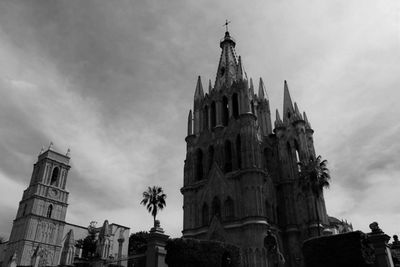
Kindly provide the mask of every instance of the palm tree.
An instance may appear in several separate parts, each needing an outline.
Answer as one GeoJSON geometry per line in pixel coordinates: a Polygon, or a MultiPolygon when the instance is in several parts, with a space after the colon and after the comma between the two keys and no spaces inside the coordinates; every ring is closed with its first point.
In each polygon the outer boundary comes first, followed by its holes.
{"type": "Polygon", "coordinates": [[[151,214],[153,217],[154,227],[156,227],[156,217],[159,211],[163,209],[166,205],[165,198],[166,200],[166,194],[163,193],[163,189],[162,188],[157,186],[152,186],[154,187],[148,187],[148,189],[147,190],[143,192],[143,198],[140,204],[144,205],[151,214]]]}
{"type": "Polygon", "coordinates": [[[320,226],[320,216],[318,210],[317,203],[318,199],[322,196],[323,190],[324,188],[328,188],[329,186],[330,175],[327,166],[327,160],[321,160],[321,155],[316,158],[311,158],[308,163],[300,162],[298,163],[300,167],[301,171],[299,177],[299,182],[303,192],[307,193],[311,191],[314,196],[314,206],[316,213],[317,220],[318,226],[318,235],[321,235],[320,229],[319,224],[320,226]]]}

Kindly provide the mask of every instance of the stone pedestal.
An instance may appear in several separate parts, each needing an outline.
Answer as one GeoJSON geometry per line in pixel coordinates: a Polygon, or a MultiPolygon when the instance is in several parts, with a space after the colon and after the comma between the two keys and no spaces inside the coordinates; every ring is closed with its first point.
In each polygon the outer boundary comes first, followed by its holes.
{"type": "Polygon", "coordinates": [[[368,240],[370,241],[374,248],[375,256],[375,267],[394,267],[390,249],[389,250],[388,242],[391,238],[387,235],[381,230],[376,222],[370,224],[370,228],[372,232],[368,234],[368,240]]]}
{"type": "Polygon", "coordinates": [[[165,248],[166,242],[169,236],[164,234],[164,232],[162,228],[157,225],[151,229],[149,237],[147,241],[146,262],[146,267],[167,267],[167,264],[165,262],[166,251],[165,248]]]}

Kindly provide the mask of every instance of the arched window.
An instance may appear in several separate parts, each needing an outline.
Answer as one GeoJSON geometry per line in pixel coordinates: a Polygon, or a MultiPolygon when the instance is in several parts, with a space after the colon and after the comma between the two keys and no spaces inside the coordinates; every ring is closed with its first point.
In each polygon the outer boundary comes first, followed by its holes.
{"type": "Polygon", "coordinates": [[[207,226],[209,223],[209,209],[207,204],[205,203],[204,202],[202,209],[202,226],[207,226]]]}
{"type": "Polygon", "coordinates": [[[208,169],[210,172],[214,159],[214,150],[213,146],[210,146],[208,149],[208,169]]]}
{"type": "Polygon", "coordinates": [[[225,161],[224,170],[225,172],[229,172],[232,171],[232,154],[231,143],[228,139],[227,141],[226,139],[224,148],[225,156],[225,161]]]}
{"type": "Polygon", "coordinates": [[[199,147],[196,152],[196,171],[195,169],[196,180],[200,180],[203,179],[203,154],[201,149],[199,147]]]}
{"type": "Polygon", "coordinates": [[[242,164],[241,163],[241,141],[240,134],[239,134],[236,139],[236,149],[237,159],[238,169],[240,169],[242,164]]]}
{"type": "Polygon", "coordinates": [[[50,184],[56,186],[57,186],[57,182],[59,174],[59,168],[57,167],[56,166],[53,170],[51,178],[51,180],[50,184]]]}
{"type": "Polygon", "coordinates": [[[236,93],[234,93],[232,97],[232,101],[233,117],[236,119],[238,119],[239,115],[239,109],[238,98],[238,94],[236,93]]]}
{"type": "Polygon", "coordinates": [[[216,106],[215,102],[212,102],[211,107],[211,128],[213,129],[216,125],[216,106]]]}
{"type": "Polygon", "coordinates": [[[204,108],[203,113],[203,130],[205,130],[209,128],[208,112],[208,108],[207,104],[204,108]]]}
{"type": "Polygon", "coordinates": [[[229,113],[228,98],[225,96],[223,97],[222,106],[223,104],[222,109],[222,122],[224,126],[226,126],[228,125],[229,117],[229,113]]]}
{"type": "Polygon", "coordinates": [[[219,198],[216,196],[215,196],[212,202],[212,216],[215,216],[220,217],[221,215],[221,204],[219,198]]]}
{"type": "Polygon", "coordinates": [[[225,201],[224,203],[225,217],[228,220],[234,218],[234,205],[233,201],[229,196],[225,201]]]}
{"type": "Polygon", "coordinates": [[[52,204],[50,204],[47,210],[47,212],[46,217],[51,218],[53,208],[52,204]]]}

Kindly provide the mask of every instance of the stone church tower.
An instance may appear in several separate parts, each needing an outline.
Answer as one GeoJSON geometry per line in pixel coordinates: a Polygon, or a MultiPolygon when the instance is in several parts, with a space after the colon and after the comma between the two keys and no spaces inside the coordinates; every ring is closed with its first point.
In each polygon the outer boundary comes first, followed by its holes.
{"type": "Polygon", "coordinates": [[[13,258],[18,266],[55,266],[59,264],[62,245],[62,236],[65,224],[65,218],[67,209],[68,193],[65,188],[70,167],[69,162],[69,155],[64,155],[57,152],[53,151],[50,144],[49,150],[41,152],[34,166],[29,186],[24,192],[14,221],[5,259],[5,263],[13,258]]]}
{"type": "Polygon", "coordinates": [[[209,80],[208,92],[204,92],[200,77],[198,78],[194,96],[194,107],[188,118],[187,151],[184,169],[184,185],[181,191],[184,197],[184,216],[183,237],[191,238],[220,240],[238,245],[242,251],[242,266],[268,266],[271,262],[271,256],[265,247],[265,236],[270,231],[286,262],[285,266],[302,266],[301,244],[304,239],[318,235],[318,224],[327,225],[328,221],[323,197],[315,201],[314,196],[302,191],[298,181],[299,175],[298,162],[314,159],[313,131],[305,113],[301,114],[296,103],[292,102],[286,80],[284,84],[284,100],[282,118],[277,110],[274,128],[271,122],[270,106],[263,81],[260,77],[257,90],[243,69],[241,58],[236,56],[235,47],[236,43],[227,30],[220,43],[221,51],[214,87],[209,80]],[[317,217],[315,207],[319,210],[317,217]]]}

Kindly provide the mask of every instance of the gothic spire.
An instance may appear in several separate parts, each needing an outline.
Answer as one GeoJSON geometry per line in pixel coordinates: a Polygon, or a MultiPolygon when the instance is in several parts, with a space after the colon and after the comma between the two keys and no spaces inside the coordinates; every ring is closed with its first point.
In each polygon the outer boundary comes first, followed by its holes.
{"type": "Polygon", "coordinates": [[[276,130],[278,128],[284,127],[283,121],[281,120],[278,109],[276,109],[276,115],[275,126],[276,130]]]}
{"type": "Polygon", "coordinates": [[[291,117],[294,112],[293,104],[291,99],[288,87],[286,80],[284,82],[284,94],[283,113],[283,120],[285,121],[291,117]]]}
{"type": "Polygon", "coordinates": [[[296,101],[294,104],[294,115],[297,120],[303,120],[301,113],[300,114],[296,101]]]}
{"type": "Polygon", "coordinates": [[[202,88],[201,78],[202,77],[198,76],[197,85],[196,83],[196,88],[195,92],[194,97],[195,100],[202,99],[204,97],[203,86],[202,88]]]}
{"type": "Polygon", "coordinates": [[[254,87],[252,78],[250,78],[250,88],[249,89],[250,93],[250,97],[253,98],[254,94],[254,87]]]}
{"type": "Polygon", "coordinates": [[[230,86],[232,82],[236,81],[240,79],[239,70],[239,64],[236,56],[235,47],[236,44],[234,40],[226,30],[224,38],[220,42],[220,46],[222,50],[216,76],[215,88],[220,89],[223,85],[230,86]]]}
{"type": "Polygon", "coordinates": [[[258,96],[260,99],[264,99],[264,98],[268,99],[265,88],[265,86],[261,77],[260,76],[259,85],[258,96]]]}
{"type": "Polygon", "coordinates": [[[212,90],[211,78],[210,80],[209,78],[209,83],[208,94],[210,94],[212,90]]]}

